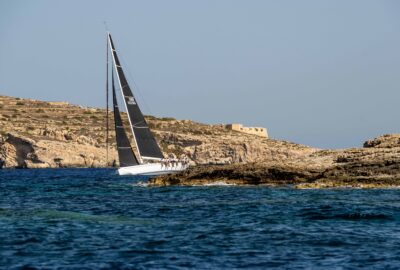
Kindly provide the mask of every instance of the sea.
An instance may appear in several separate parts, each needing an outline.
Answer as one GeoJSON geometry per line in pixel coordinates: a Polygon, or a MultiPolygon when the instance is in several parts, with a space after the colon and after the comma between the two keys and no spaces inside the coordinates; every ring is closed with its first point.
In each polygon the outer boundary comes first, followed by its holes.
{"type": "Polygon", "coordinates": [[[29,170],[0,170],[0,269],[360,269],[400,269],[400,189],[310,189],[302,190],[289,187],[274,188],[262,186],[230,186],[222,182],[215,185],[186,187],[147,187],[147,179],[138,177],[121,177],[112,169],[33,169],[29,170]]]}

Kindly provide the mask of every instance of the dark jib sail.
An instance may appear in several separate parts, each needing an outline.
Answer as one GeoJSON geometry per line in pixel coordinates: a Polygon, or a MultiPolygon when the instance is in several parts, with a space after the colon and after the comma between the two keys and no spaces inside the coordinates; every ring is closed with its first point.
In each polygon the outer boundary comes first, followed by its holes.
{"type": "Polygon", "coordinates": [[[154,137],[151,132],[145,119],[137,103],[129,86],[121,66],[110,34],[109,35],[110,43],[114,60],[119,78],[120,84],[129,116],[132,127],[140,155],[144,158],[148,157],[153,158],[157,158],[162,159],[163,155],[154,137]]]}
{"type": "Polygon", "coordinates": [[[117,147],[118,155],[119,159],[120,167],[125,167],[129,166],[138,165],[139,163],[133,152],[128,138],[124,128],[119,109],[114,85],[114,77],[112,74],[112,80],[113,102],[114,114],[115,128],[117,147]]]}

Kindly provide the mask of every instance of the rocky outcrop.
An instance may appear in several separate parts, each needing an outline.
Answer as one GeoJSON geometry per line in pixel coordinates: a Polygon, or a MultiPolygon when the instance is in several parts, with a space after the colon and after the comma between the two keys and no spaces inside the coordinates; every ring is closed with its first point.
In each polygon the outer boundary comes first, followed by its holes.
{"type": "Polygon", "coordinates": [[[218,166],[201,166],[189,169],[181,174],[162,176],[150,180],[150,186],[189,185],[208,185],[216,183],[221,183],[237,185],[294,185],[299,188],[354,187],[368,188],[377,187],[400,187],[400,147],[399,143],[400,133],[382,136],[367,142],[368,148],[358,148],[339,150],[319,150],[296,156],[291,156],[284,160],[265,160],[257,163],[237,164],[218,166]]]}
{"type": "MultiPolygon", "coordinates": [[[[4,140],[0,145],[0,156],[4,163],[2,167],[9,168],[47,168],[70,167],[104,167],[106,163],[105,158],[105,150],[94,146],[77,142],[69,142],[53,140],[44,140],[42,139],[37,141],[23,136],[9,133],[5,136],[3,136],[4,140]]],[[[111,156],[111,160],[115,160],[115,155],[111,156]]]]}
{"type": "Polygon", "coordinates": [[[397,134],[387,134],[376,138],[372,140],[369,140],[364,143],[364,147],[369,148],[373,147],[374,148],[393,148],[400,147],[400,136],[397,134]]]}
{"type": "Polygon", "coordinates": [[[0,148],[0,153],[4,162],[4,166],[6,167],[27,168],[27,162],[30,161],[33,163],[38,161],[33,146],[33,140],[27,138],[21,137],[11,134],[7,134],[6,139],[3,138],[3,142],[0,148]]]}
{"type": "Polygon", "coordinates": [[[163,186],[178,185],[182,186],[205,185],[219,184],[238,185],[269,185],[273,186],[303,183],[310,181],[312,179],[317,179],[324,172],[321,170],[292,165],[285,165],[273,163],[269,164],[253,163],[249,163],[247,164],[234,164],[218,166],[214,165],[207,165],[192,167],[185,171],[179,174],[169,175],[157,177],[150,180],[150,186],[163,186]]]}

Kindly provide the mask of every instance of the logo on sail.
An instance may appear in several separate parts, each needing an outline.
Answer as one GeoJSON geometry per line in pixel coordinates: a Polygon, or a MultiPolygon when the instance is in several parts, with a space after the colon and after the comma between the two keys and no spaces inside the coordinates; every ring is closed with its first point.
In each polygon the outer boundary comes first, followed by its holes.
{"type": "Polygon", "coordinates": [[[135,101],[134,97],[127,97],[127,104],[132,105],[136,105],[136,101],[135,101]]]}

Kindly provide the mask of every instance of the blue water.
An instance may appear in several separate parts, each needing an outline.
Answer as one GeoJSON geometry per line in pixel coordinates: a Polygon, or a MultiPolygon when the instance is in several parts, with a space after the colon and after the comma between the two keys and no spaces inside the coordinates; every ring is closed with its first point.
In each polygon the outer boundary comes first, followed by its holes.
{"type": "Polygon", "coordinates": [[[45,269],[188,269],[230,269],[241,268],[258,269],[273,268],[352,269],[356,268],[387,269],[400,269],[400,190],[365,190],[355,189],[321,190],[300,190],[286,188],[215,186],[203,187],[174,187],[150,188],[137,183],[143,179],[116,176],[114,170],[82,169],[62,169],[58,170],[0,170],[0,269],[34,268],[45,269]]]}

